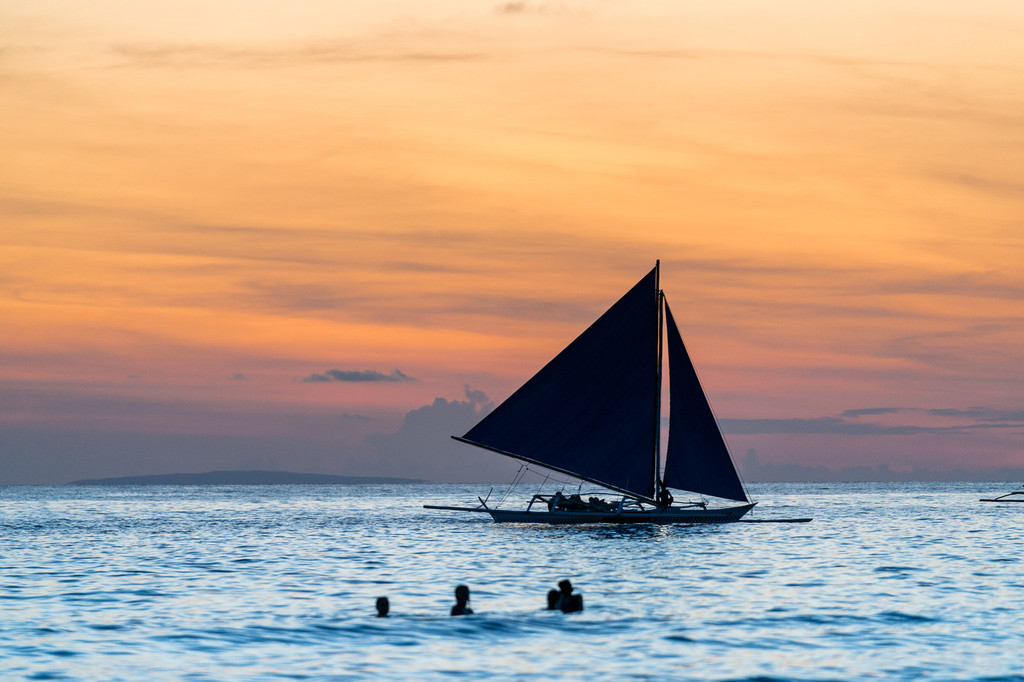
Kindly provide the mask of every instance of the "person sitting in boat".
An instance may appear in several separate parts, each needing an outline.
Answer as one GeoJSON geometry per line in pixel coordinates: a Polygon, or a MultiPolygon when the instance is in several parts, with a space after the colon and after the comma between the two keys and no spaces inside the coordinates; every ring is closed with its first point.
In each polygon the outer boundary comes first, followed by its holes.
{"type": "Polygon", "coordinates": [[[549,502],[549,511],[554,511],[558,509],[573,511],[582,511],[590,509],[588,503],[584,501],[579,494],[573,494],[567,497],[559,491],[554,494],[549,502]]]}
{"type": "Polygon", "coordinates": [[[387,617],[389,612],[389,601],[387,597],[381,596],[383,597],[378,597],[376,601],[377,617],[387,617]]]}
{"type": "Polygon", "coordinates": [[[475,612],[468,607],[469,597],[469,588],[464,585],[458,585],[454,591],[456,603],[451,609],[450,616],[471,615],[475,612]]]}
{"type": "Polygon", "coordinates": [[[566,509],[579,511],[588,509],[587,503],[583,501],[582,497],[578,494],[572,494],[567,498],[563,498],[560,503],[561,507],[566,509]]]}
{"type": "Polygon", "coordinates": [[[593,496],[588,499],[589,506],[595,510],[605,512],[610,512],[614,510],[613,506],[604,500],[593,496]]]}
{"type": "Polygon", "coordinates": [[[673,504],[674,499],[667,487],[662,482],[658,498],[658,504],[662,507],[669,507],[673,504]]]}

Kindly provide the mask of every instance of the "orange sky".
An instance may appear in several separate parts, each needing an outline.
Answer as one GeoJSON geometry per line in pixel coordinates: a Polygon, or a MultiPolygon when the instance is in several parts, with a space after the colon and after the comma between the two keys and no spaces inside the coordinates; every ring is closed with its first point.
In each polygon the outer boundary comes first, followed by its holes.
{"type": "MultiPolygon", "coordinates": [[[[405,414],[441,399],[462,404],[470,389],[501,400],[661,259],[664,287],[738,460],[751,447],[765,463],[943,469],[1020,465],[1024,427],[1024,6],[1003,2],[635,2],[181,2],[0,2],[0,461],[10,482],[59,482],[76,477],[249,467],[370,474],[405,461],[398,450],[389,461],[363,437],[394,434],[405,414]],[[403,373],[416,381],[303,382],[330,369],[403,373]],[[124,456],[104,458],[100,450],[116,440],[124,456]],[[253,443],[248,437],[274,444],[238,457],[253,443]],[[158,460],[130,454],[152,445],[158,460]]],[[[423,444],[406,475],[449,479],[488,456],[477,453],[431,469],[432,444],[423,444]]]]}

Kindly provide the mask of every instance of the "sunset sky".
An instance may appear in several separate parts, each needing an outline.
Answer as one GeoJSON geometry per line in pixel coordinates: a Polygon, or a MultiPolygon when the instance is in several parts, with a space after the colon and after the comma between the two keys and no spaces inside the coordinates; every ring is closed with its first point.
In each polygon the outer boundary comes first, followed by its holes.
{"type": "Polygon", "coordinates": [[[661,259],[664,289],[737,461],[753,448],[761,464],[942,470],[1024,467],[1024,3],[994,1],[741,2],[573,1],[564,2],[160,0],[0,1],[0,483],[62,483],[77,478],[252,468],[461,481],[506,479],[518,465],[448,440],[548,360],[661,259]]]}

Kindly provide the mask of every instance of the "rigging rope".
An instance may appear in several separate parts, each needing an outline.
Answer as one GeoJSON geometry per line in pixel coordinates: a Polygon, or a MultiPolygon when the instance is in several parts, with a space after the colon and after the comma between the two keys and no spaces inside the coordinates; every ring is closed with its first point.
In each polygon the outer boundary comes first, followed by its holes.
{"type": "MultiPolygon", "coordinates": [[[[519,469],[511,482],[496,504],[494,508],[500,508],[510,496],[515,488],[522,483],[527,473],[531,472],[529,463],[521,463],[519,469]]],[[[540,494],[547,483],[552,482],[560,485],[560,490],[564,490],[565,486],[571,483],[570,478],[562,479],[553,477],[550,472],[546,472],[537,489],[535,495],[540,494]]],[[[579,481],[577,494],[581,494],[583,481],[579,481]]]]}
{"type": "Polygon", "coordinates": [[[498,502],[496,506],[500,507],[509,496],[514,488],[519,484],[528,469],[528,464],[522,463],[516,475],[498,502]]]}

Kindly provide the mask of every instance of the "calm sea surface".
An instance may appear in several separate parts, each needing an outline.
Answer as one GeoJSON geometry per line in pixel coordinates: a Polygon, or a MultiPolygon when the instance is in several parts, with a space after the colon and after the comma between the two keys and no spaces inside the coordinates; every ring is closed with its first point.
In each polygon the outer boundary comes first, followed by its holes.
{"type": "Polygon", "coordinates": [[[751,518],[814,516],[810,524],[731,524],[719,526],[558,527],[493,524],[486,515],[427,511],[420,504],[468,504],[488,486],[0,487],[0,679],[164,679],[374,678],[783,679],[1024,679],[1024,504],[984,504],[978,498],[1013,490],[1017,482],[996,484],[754,484],[749,487],[760,503],[751,518]],[[568,576],[585,596],[585,612],[569,615],[542,610],[547,589],[568,576]],[[449,618],[453,587],[460,582],[470,586],[475,617],[449,618]],[[389,595],[393,617],[374,618],[374,600],[389,595]]]}

